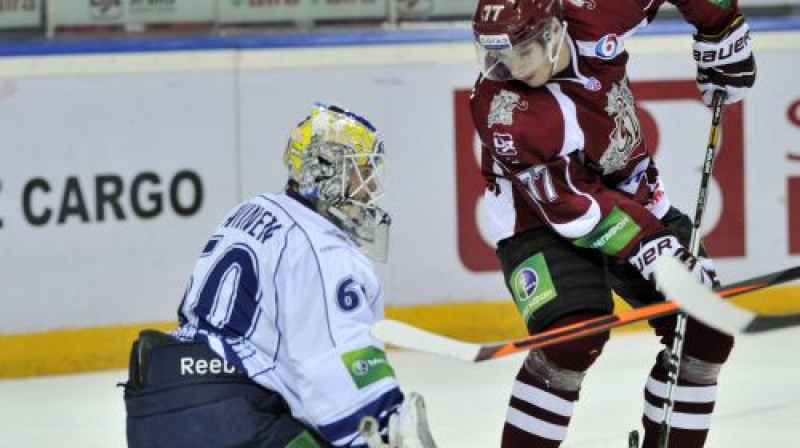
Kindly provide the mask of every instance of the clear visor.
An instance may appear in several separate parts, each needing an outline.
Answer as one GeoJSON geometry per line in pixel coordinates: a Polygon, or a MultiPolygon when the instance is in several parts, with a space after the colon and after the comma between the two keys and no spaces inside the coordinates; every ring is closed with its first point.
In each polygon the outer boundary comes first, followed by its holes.
{"type": "Polygon", "coordinates": [[[514,45],[510,44],[508,39],[500,36],[479,36],[475,44],[479,65],[484,77],[495,81],[524,80],[529,78],[540,69],[547,67],[552,68],[558,57],[566,29],[558,20],[554,19],[551,23],[540,31],[527,39],[514,45]]]}
{"type": "Polygon", "coordinates": [[[379,207],[372,205],[367,205],[357,202],[350,201],[331,207],[328,212],[338,225],[356,244],[365,255],[378,262],[385,263],[388,257],[388,251],[389,229],[391,225],[391,218],[389,214],[379,207]]]}
{"type": "Polygon", "coordinates": [[[341,203],[333,205],[328,211],[342,230],[346,232],[365,254],[374,260],[382,263],[386,262],[388,253],[388,236],[391,223],[390,215],[376,204],[383,196],[384,173],[383,154],[379,153],[374,153],[369,155],[349,155],[344,157],[344,168],[342,178],[342,186],[346,199],[341,203]]]}

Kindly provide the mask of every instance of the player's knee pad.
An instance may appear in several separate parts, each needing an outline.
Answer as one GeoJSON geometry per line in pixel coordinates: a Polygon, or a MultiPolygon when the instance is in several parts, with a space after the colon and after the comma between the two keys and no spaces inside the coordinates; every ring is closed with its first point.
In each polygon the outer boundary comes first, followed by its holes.
{"type": "MultiPolygon", "coordinates": [[[[698,385],[712,385],[717,383],[717,380],[722,367],[722,363],[716,363],[702,360],[692,356],[684,354],[681,358],[679,378],[698,385]]],[[[661,351],[660,362],[665,369],[669,370],[670,357],[668,350],[661,351]]]]}
{"type": "MultiPolygon", "coordinates": [[[[553,388],[566,391],[578,391],[581,386],[585,373],[598,357],[609,336],[608,331],[597,334],[532,351],[525,360],[524,367],[531,375],[553,388]]],[[[561,326],[568,323],[561,322],[561,326]]]]}
{"type": "Polygon", "coordinates": [[[531,350],[525,360],[524,367],[534,378],[552,388],[563,391],[574,392],[579,391],[585,374],[585,371],[576,371],[560,367],[546,356],[541,350],[531,350]]]}

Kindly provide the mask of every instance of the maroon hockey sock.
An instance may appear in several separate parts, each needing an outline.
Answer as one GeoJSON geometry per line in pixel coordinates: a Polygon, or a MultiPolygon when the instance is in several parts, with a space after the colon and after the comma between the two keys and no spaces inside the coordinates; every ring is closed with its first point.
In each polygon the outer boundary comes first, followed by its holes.
{"type": "MultiPolygon", "coordinates": [[[[539,352],[541,358],[530,353],[525,364],[521,367],[513,386],[502,437],[501,448],[557,448],[566,436],[568,426],[571,419],[574,404],[578,399],[582,375],[596,360],[609,336],[606,332],[553,346],[546,347],[539,352]],[[530,372],[539,370],[540,374],[536,375],[530,372]]],[[[568,315],[553,323],[552,327],[568,325],[592,315],[568,315]]]]}
{"type": "MultiPolygon", "coordinates": [[[[680,378],[673,396],[675,403],[672,413],[669,443],[669,448],[703,448],[708,433],[712,412],[714,408],[716,396],[716,384],[710,385],[704,385],[692,383],[680,378]]],[[[642,448],[658,448],[664,401],[667,393],[667,370],[656,360],[656,365],[652,370],[645,391],[645,409],[642,420],[645,431],[645,435],[642,448]]]]}
{"type": "Polygon", "coordinates": [[[516,377],[502,435],[501,448],[558,448],[563,441],[571,417],[573,404],[578,399],[578,392],[570,392],[553,389],[531,375],[523,365],[516,377]]]}

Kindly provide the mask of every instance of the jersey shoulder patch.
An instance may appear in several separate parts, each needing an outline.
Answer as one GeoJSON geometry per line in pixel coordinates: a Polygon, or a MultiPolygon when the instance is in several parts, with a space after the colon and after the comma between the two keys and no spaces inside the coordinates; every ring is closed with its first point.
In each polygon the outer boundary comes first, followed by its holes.
{"type": "Polygon", "coordinates": [[[492,157],[497,157],[513,164],[514,160],[524,163],[538,164],[550,160],[561,152],[564,140],[565,118],[559,102],[548,88],[531,88],[519,82],[504,82],[482,81],[476,85],[471,104],[474,124],[483,144],[491,153],[492,157]]]}

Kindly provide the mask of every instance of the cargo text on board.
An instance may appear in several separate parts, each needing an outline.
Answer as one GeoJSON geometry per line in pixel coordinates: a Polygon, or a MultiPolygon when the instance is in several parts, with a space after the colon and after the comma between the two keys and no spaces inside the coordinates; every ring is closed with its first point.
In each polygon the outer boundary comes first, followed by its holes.
{"type": "Polygon", "coordinates": [[[77,176],[69,176],[63,180],[54,181],[39,177],[29,179],[23,186],[21,199],[23,215],[29,224],[35,226],[43,226],[49,224],[64,224],[70,221],[86,223],[94,221],[102,222],[108,219],[125,220],[130,217],[130,213],[141,219],[150,219],[161,215],[168,206],[176,215],[184,217],[196,214],[203,204],[203,189],[202,180],[196,172],[189,170],[181,170],[163,182],[160,175],[151,171],[140,172],[127,182],[122,176],[115,174],[99,174],[90,179],[82,179],[77,176]]]}

